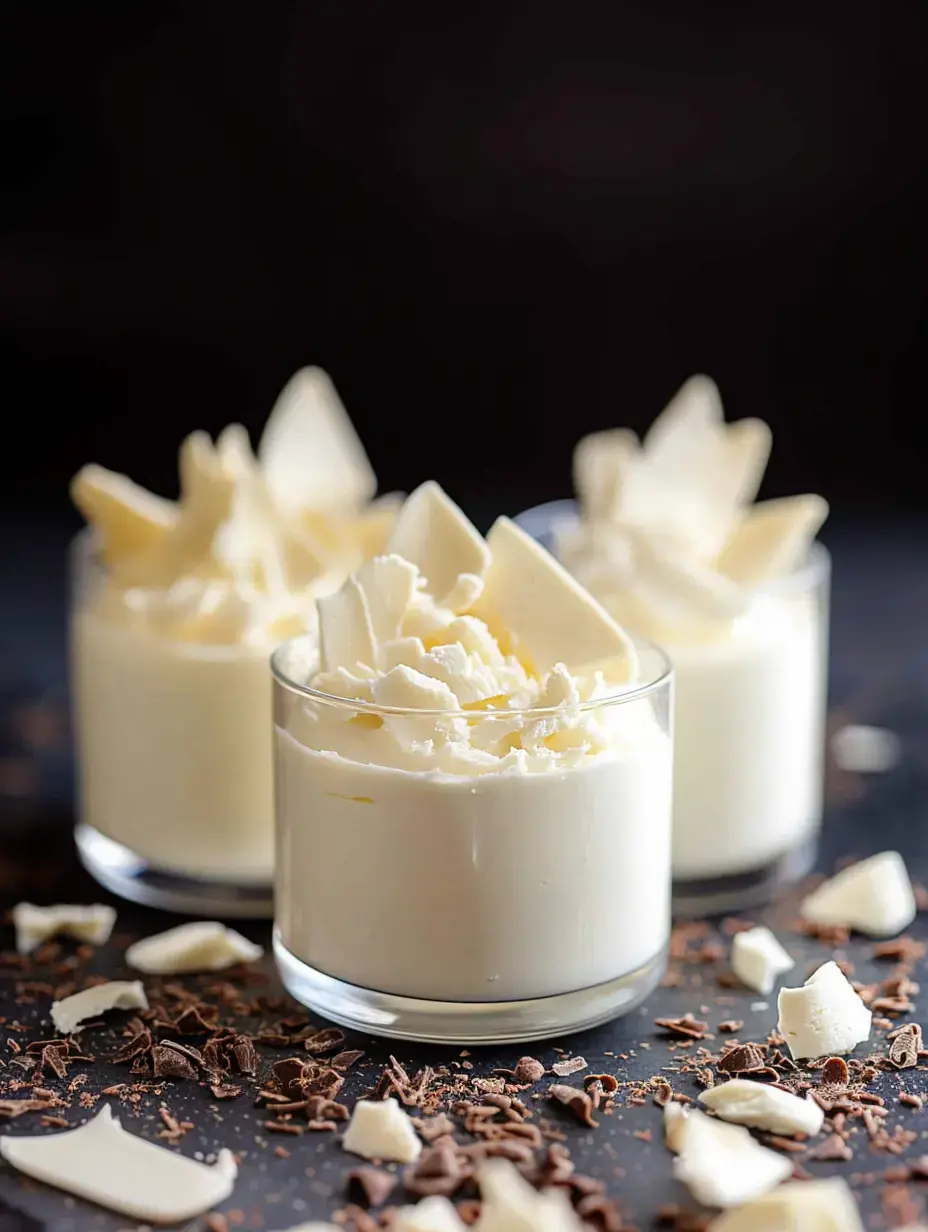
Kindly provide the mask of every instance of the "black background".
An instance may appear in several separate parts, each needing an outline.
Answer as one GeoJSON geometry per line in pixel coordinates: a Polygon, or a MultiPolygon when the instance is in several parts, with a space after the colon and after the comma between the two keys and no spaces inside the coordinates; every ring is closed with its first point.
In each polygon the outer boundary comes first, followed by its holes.
{"type": "Polygon", "coordinates": [[[67,478],[83,461],[98,460],[171,494],[177,443],[188,430],[242,420],[256,435],[280,387],[297,366],[315,361],[331,371],[387,490],[438,477],[460,501],[510,510],[569,491],[569,450],[583,431],[625,423],[642,428],[689,373],[703,369],[718,379],[730,416],[763,415],[777,434],[766,492],[820,489],[840,511],[927,503],[916,424],[924,408],[924,267],[918,245],[927,203],[923,129],[924,5],[917,0],[856,7],[724,4],[437,4],[33,3],[3,5],[0,310],[5,375],[0,496],[9,509],[65,511],[67,478]]]}

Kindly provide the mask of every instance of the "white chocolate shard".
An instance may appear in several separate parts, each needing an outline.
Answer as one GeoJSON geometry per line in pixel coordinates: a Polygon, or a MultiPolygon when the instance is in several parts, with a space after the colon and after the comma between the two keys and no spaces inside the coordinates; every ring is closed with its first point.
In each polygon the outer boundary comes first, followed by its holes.
{"type": "Polygon", "coordinates": [[[339,590],[316,601],[319,626],[319,650],[321,667],[324,672],[333,672],[341,666],[350,670],[361,664],[373,668],[377,657],[377,647],[366,597],[356,577],[350,576],[339,590]]]}
{"type": "Polygon", "coordinates": [[[768,1194],[735,1210],[724,1213],[710,1223],[708,1232],[865,1232],[852,1191],[843,1177],[786,1183],[768,1194]]]}
{"type": "Polygon", "coordinates": [[[82,1029],[83,1024],[112,1009],[149,1009],[146,995],[141,981],[111,981],[106,983],[92,986],[63,999],[52,1003],[50,1012],[52,1021],[57,1031],[63,1035],[69,1035],[82,1029]]]}
{"type": "Polygon", "coordinates": [[[792,1058],[801,1059],[846,1053],[869,1038],[872,1015],[835,962],[831,961],[819,967],[801,988],[781,988],[778,999],[778,1030],[785,1038],[792,1058]]]}
{"type": "Polygon", "coordinates": [[[828,515],[828,502],[816,495],[802,495],[761,502],[753,506],[728,540],[717,559],[716,566],[719,572],[740,585],[753,586],[767,578],[786,575],[804,562],[814,539],[828,515]]]}
{"type": "Polygon", "coordinates": [[[198,921],[179,926],[141,940],[130,946],[126,952],[126,961],[128,965],[147,974],[175,974],[221,970],[237,964],[257,961],[263,954],[262,948],[222,923],[211,921],[198,921]]]}
{"type": "Polygon", "coordinates": [[[483,576],[490,559],[487,543],[459,508],[434,481],[428,481],[411,493],[400,510],[388,542],[388,550],[417,566],[427,583],[428,590],[436,600],[452,591],[460,574],[468,573],[483,576]]]}
{"type": "Polygon", "coordinates": [[[744,1126],[783,1135],[805,1134],[813,1135],[821,1131],[825,1111],[808,1094],[804,1099],[792,1093],[760,1082],[743,1079],[733,1079],[701,1092],[699,1101],[722,1120],[744,1126]]]}
{"type": "Polygon", "coordinates": [[[555,1188],[540,1192],[535,1190],[522,1176],[511,1162],[492,1158],[480,1167],[477,1178],[482,1200],[481,1215],[475,1227],[476,1232],[584,1232],[585,1226],[574,1211],[563,1190],[555,1188]]]}
{"type": "Polygon", "coordinates": [[[917,911],[913,888],[903,859],[897,851],[887,851],[849,866],[818,887],[801,902],[800,911],[803,918],[817,924],[844,926],[876,938],[892,937],[900,933],[914,921],[917,911]]]}
{"type": "Polygon", "coordinates": [[[686,1131],[686,1124],[688,1117],[688,1109],[682,1104],[675,1102],[670,1102],[665,1105],[663,1115],[663,1126],[665,1143],[668,1149],[677,1155],[682,1150],[686,1131]]]}
{"type": "Polygon", "coordinates": [[[459,709],[458,699],[446,683],[426,675],[404,664],[400,664],[372,683],[372,696],[379,705],[418,711],[455,711],[459,709]]]}
{"type": "Polygon", "coordinates": [[[772,991],[779,976],[793,968],[795,963],[771,931],[765,927],[757,927],[735,934],[732,941],[731,954],[732,971],[745,986],[759,993],[766,995],[772,991]]]}
{"type": "Polygon", "coordinates": [[[643,450],[663,471],[684,475],[697,465],[706,441],[713,439],[724,425],[724,413],[718,388],[712,379],[704,375],[695,375],[685,382],[654,421],[644,437],[643,450]]]}
{"type": "Polygon", "coordinates": [[[681,1150],[674,1162],[674,1175],[686,1184],[694,1198],[704,1205],[725,1208],[741,1205],[769,1192],[788,1178],[793,1172],[792,1160],[759,1144],[744,1127],[715,1120],[694,1109],[687,1115],[681,1150]]]}
{"type": "Polygon", "coordinates": [[[142,488],[126,476],[93,464],[83,466],[71,482],[71,496],[76,506],[100,536],[104,558],[110,566],[118,561],[147,551],[159,544],[178,520],[178,508],[174,503],[159,497],[142,488]]]}
{"type": "MultiPolygon", "coordinates": [[[[374,648],[399,638],[401,623],[416,594],[418,574],[417,567],[397,555],[377,556],[363,565],[354,575],[357,584],[364,596],[369,634],[365,628],[361,636],[371,636],[374,648]]],[[[369,662],[373,667],[373,661],[362,658],[356,661],[369,662]]]]}
{"type": "Polygon", "coordinates": [[[465,1232],[466,1226],[453,1205],[445,1196],[434,1195],[425,1198],[416,1204],[402,1207],[397,1212],[390,1225],[393,1232],[465,1232]]]}
{"type": "Polygon", "coordinates": [[[863,774],[876,774],[887,773],[896,767],[901,759],[902,745],[899,736],[888,729],[869,725],[849,724],[836,731],[831,739],[831,751],[838,768],[850,773],[863,774]]]}
{"type": "Polygon", "coordinates": [[[611,518],[617,514],[623,469],[640,448],[636,434],[628,429],[620,428],[593,433],[583,438],[576,447],[573,458],[573,483],[586,517],[594,521],[611,518]]]}
{"type": "Polygon", "coordinates": [[[409,1117],[393,1097],[383,1100],[358,1100],[342,1141],[345,1150],[368,1159],[412,1163],[422,1151],[422,1144],[409,1117]]]}
{"type": "Polygon", "coordinates": [[[365,504],[376,492],[376,478],[360,440],[329,376],[319,367],[306,367],[296,373],[282,391],[267,421],[258,448],[258,455],[269,489],[281,509],[297,512],[304,509],[340,512],[355,510],[365,504]]]}
{"type": "Polygon", "coordinates": [[[513,640],[512,650],[529,670],[542,676],[560,662],[573,672],[602,666],[611,682],[632,680],[637,666],[634,648],[628,636],[591,595],[545,550],[508,518],[502,517],[495,522],[487,538],[492,560],[485,576],[485,589],[473,611],[498,635],[504,630],[513,640]]]}
{"type": "Polygon", "coordinates": [[[238,1168],[230,1151],[221,1150],[214,1165],[202,1164],[126,1131],[105,1105],[93,1119],[76,1129],[60,1133],[29,1136],[4,1136],[0,1141],[0,1152],[5,1160],[27,1176],[141,1222],[160,1225],[175,1224],[200,1215],[231,1195],[238,1168]]]}
{"type": "Polygon", "coordinates": [[[56,936],[67,935],[79,941],[95,945],[105,944],[112,932],[117,916],[115,909],[106,904],[80,905],[60,904],[44,907],[21,901],[13,907],[12,916],[16,934],[16,947],[19,954],[29,954],[46,941],[56,936]]]}
{"type": "Polygon", "coordinates": [[[772,445],[772,434],[768,425],[758,418],[745,418],[726,425],[726,447],[728,474],[725,483],[725,496],[733,509],[742,508],[755,501],[768,463],[772,445]]]}

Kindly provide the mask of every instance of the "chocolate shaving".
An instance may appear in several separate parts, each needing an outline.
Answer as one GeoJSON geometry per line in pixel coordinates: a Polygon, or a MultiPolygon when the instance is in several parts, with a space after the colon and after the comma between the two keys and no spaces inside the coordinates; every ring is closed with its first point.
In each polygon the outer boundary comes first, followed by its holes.
{"type": "Polygon", "coordinates": [[[919,1053],[922,1047],[922,1034],[920,1025],[916,1023],[911,1023],[893,1034],[889,1055],[890,1062],[897,1068],[911,1068],[918,1064],[919,1053]]]}
{"type": "Polygon", "coordinates": [[[877,944],[873,949],[873,958],[907,962],[913,962],[925,957],[928,947],[924,942],[919,941],[908,935],[903,935],[897,938],[877,944]]]}
{"type": "Polygon", "coordinates": [[[744,1024],[743,1020],[737,1020],[731,1019],[719,1023],[719,1031],[723,1033],[734,1033],[739,1031],[743,1028],[744,1024]]]}
{"type": "Polygon", "coordinates": [[[320,1055],[340,1047],[345,1041],[345,1033],[337,1028],[326,1028],[316,1032],[304,1041],[305,1050],[314,1055],[320,1055]]]}
{"type": "Polygon", "coordinates": [[[394,1175],[373,1167],[360,1167],[349,1172],[347,1179],[347,1196],[350,1202],[366,1208],[381,1206],[395,1187],[397,1179],[394,1175]]]}
{"type": "Polygon", "coordinates": [[[599,1124],[592,1116],[592,1099],[586,1092],[564,1084],[556,1084],[549,1087],[547,1093],[549,1098],[567,1108],[575,1117],[579,1123],[591,1127],[595,1127],[599,1124]]]}
{"type": "Polygon", "coordinates": [[[511,1071],[513,1081],[518,1084],[533,1084],[540,1080],[545,1074],[545,1066],[538,1060],[529,1056],[523,1056],[517,1062],[515,1068],[511,1071]]]}
{"type": "Polygon", "coordinates": [[[826,1138],[809,1152],[808,1159],[825,1162],[847,1161],[853,1157],[853,1151],[839,1134],[833,1133],[826,1138]]]}
{"type": "Polygon", "coordinates": [[[152,1053],[153,1072],[155,1076],[174,1079],[196,1079],[197,1073],[190,1060],[180,1051],[166,1044],[161,1044],[153,1046],[152,1053]]]}
{"type": "Polygon", "coordinates": [[[273,1064],[271,1068],[274,1075],[280,1084],[283,1092],[289,1096],[298,1098],[303,1094],[302,1081],[308,1065],[298,1058],[285,1058],[273,1064]]]}
{"type": "Polygon", "coordinates": [[[47,1112],[52,1103],[48,1100],[33,1098],[26,1098],[22,1099],[0,1099],[0,1117],[14,1119],[26,1113],[37,1111],[47,1112]]]}
{"type": "Polygon", "coordinates": [[[138,1056],[148,1053],[152,1046],[152,1034],[148,1027],[138,1018],[133,1018],[128,1024],[133,1033],[131,1038],[109,1059],[115,1063],[122,1063],[134,1060],[138,1056]]]}
{"type": "Polygon", "coordinates": [[[67,1044],[49,1044],[42,1049],[41,1054],[40,1070],[50,1070],[58,1079],[66,1078],[68,1061],[66,1054],[67,1050],[67,1044]]]}
{"type": "Polygon", "coordinates": [[[820,1085],[827,1085],[837,1087],[846,1087],[848,1082],[848,1067],[844,1059],[840,1057],[831,1057],[826,1061],[821,1070],[820,1077],[820,1085]]]}
{"type": "Polygon", "coordinates": [[[252,1039],[247,1036],[239,1036],[235,1041],[232,1047],[232,1054],[237,1070],[246,1075],[255,1075],[259,1061],[258,1055],[252,1039]]]}
{"type": "Polygon", "coordinates": [[[242,1093],[243,1088],[238,1085],[226,1083],[217,1080],[210,1082],[210,1089],[214,1097],[219,1100],[234,1098],[242,1093]]]}
{"type": "Polygon", "coordinates": [[[583,1197],[577,1202],[576,1211],[582,1220],[599,1228],[604,1232],[622,1232],[624,1225],[621,1215],[613,1200],[600,1193],[593,1193],[583,1197]]]}
{"type": "Polygon", "coordinates": [[[423,1151],[416,1162],[404,1172],[403,1181],[404,1188],[411,1194],[418,1197],[425,1197],[437,1195],[448,1197],[458,1189],[470,1175],[470,1170],[462,1169],[461,1161],[454,1147],[442,1145],[436,1145],[423,1151]]]}
{"type": "Polygon", "coordinates": [[[454,1134],[455,1123],[444,1112],[433,1116],[419,1119],[412,1122],[420,1135],[426,1143],[432,1143],[438,1138],[454,1134]]]}
{"type": "Polygon", "coordinates": [[[728,1073],[746,1073],[756,1071],[765,1068],[766,1062],[765,1052],[758,1044],[750,1042],[742,1045],[736,1045],[723,1054],[717,1063],[717,1068],[721,1071],[728,1073]]]}
{"type": "Polygon", "coordinates": [[[365,1055],[362,1050],[344,1050],[331,1059],[330,1063],[331,1067],[337,1070],[344,1071],[348,1069],[365,1055]]]}
{"type": "Polygon", "coordinates": [[[689,1012],[676,1019],[668,1018],[654,1019],[654,1025],[663,1031],[684,1038],[699,1040],[708,1038],[708,1023],[698,1020],[689,1012]]]}
{"type": "Polygon", "coordinates": [[[566,1077],[583,1069],[587,1068],[587,1061],[581,1056],[560,1060],[552,1064],[551,1069],[554,1074],[559,1077],[566,1077]]]}
{"type": "Polygon", "coordinates": [[[218,1013],[218,1007],[204,1006],[190,1006],[179,1015],[173,1027],[181,1034],[207,1034],[213,1031],[218,1013]],[[209,1019],[204,1017],[204,1011],[209,1015],[209,1019]]]}

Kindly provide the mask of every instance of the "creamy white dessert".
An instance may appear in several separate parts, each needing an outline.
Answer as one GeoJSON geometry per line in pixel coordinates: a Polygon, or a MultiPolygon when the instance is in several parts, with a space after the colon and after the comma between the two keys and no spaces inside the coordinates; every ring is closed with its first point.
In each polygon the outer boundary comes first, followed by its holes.
{"type": "Polygon", "coordinates": [[[756,871],[801,847],[817,830],[821,816],[827,640],[827,556],[810,557],[811,545],[828,511],[821,497],[810,495],[754,503],[770,449],[769,428],[753,418],[726,425],[715,385],[699,376],[686,383],[640,443],[628,430],[598,433],[579,442],[573,465],[582,518],[556,528],[557,556],[624,626],[663,645],[675,667],[675,767],[673,869],[676,880],[693,881],[756,871]]]}
{"type": "Polygon", "coordinates": [[[647,675],[625,633],[549,554],[504,517],[484,540],[436,485],[429,483],[408,498],[384,555],[361,567],[337,594],[318,600],[320,644],[300,638],[275,654],[278,842],[276,916],[280,943],[309,967],[358,988],[445,1002],[497,1002],[539,998],[605,984],[660,958],[668,936],[672,763],[667,718],[669,682],[647,675]]]}
{"type": "Polygon", "coordinates": [[[392,500],[370,503],[377,482],[331,382],[319,369],[307,369],[294,376],[271,415],[255,457],[244,428],[229,426],[214,443],[201,431],[186,439],[180,452],[181,496],[176,504],[152,495],[120,475],[89,465],[75,477],[71,494],[96,534],[84,544],[72,624],[72,684],[80,783],[80,821],[159,869],[193,878],[266,884],[272,876],[273,846],[270,651],[283,640],[313,627],[316,597],[339,586],[349,571],[382,547],[396,512],[392,500]]]}

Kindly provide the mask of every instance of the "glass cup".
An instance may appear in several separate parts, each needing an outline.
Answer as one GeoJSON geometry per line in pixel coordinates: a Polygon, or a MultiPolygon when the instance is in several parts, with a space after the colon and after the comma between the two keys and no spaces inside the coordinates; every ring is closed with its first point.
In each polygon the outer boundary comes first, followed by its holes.
{"type": "Polygon", "coordinates": [[[107,573],[90,531],[83,531],[71,548],[72,595],[70,641],[71,685],[79,789],[76,842],[81,861],[98,882],[123,898],[175,911],[208,916],[270,917],[273,911],[273,766],[271,732],[272,694],[267,668],[268,650],[235,645],[211,645],[178,641],[107,615],[102,596],[107,573]]]}
{"type": "Polygon", "coordinates": [[[404,710],[326,695],[296,681],[311,677],[313,650],[309,639],[295,639],[273,654],[277,842],[275,953],[282,979],[294,998],[340,1024],[391,1037],[468,1044],[542,1039],[601,1023],[633,1009],[655,987],[664,969],[670,921],[670,831],[672,776],[672,671],[664,653],[647,643],[638,643],[643,682],[608,697],[582,704],[573,728],[547,736],[565,750],[586,723],[601,734],[596,755],[579,755],[537,772],[507,760],[508,770],[486,761],[468,774],[437,770],[426,743],[439,728],[466,730],[470,747],[517,748],[534,724],[551,720],[552,710],[431,712],[404,710]]]}
{"type": "MultiPolygon", "coordinates": [[[[814,544],[807,561],[790,575],[767,582],[723,637],[703,641],[661,640],[674,665],[675,683],[673,853],[673,907],[678,915],[736,911],[768,900],[778,886],[801,878],[815,864],[822,821],[828,653],[830,557],[823,545],[814,544]]],[[[555,552],[554,527],[577,520],[576,504],[565,500],[525,512],[516,521],[555,552]]]]}

